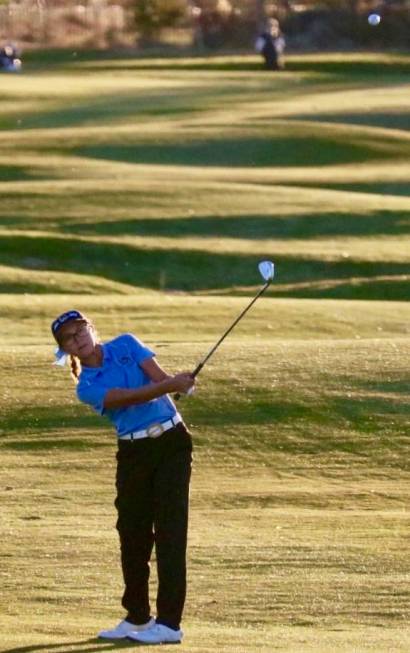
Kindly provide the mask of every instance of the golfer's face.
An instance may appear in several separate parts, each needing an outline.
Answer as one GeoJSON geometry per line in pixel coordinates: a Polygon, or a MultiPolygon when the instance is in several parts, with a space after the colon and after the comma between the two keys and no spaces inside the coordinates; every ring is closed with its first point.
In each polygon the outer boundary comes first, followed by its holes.
{"type": "Polygon", "coordinates": [[[95,334],[92,326],[85,320],[72,320],[60,328],[58,335],[58,339],[61,347],[66,353],[74,355],[80,358],[84,358],[90,355],[93,351],[96,343],[95,334]]]}

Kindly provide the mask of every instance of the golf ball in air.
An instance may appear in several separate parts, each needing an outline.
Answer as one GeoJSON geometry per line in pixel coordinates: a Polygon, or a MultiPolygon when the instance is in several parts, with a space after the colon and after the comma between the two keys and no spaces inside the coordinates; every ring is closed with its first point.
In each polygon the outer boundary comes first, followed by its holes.
{"type": "Polygon", "coordinates": [[[370,14],[368,17],[368,23],[372,26],[377,26],[381,22],[381,18],[379,14],[370,14]]]}

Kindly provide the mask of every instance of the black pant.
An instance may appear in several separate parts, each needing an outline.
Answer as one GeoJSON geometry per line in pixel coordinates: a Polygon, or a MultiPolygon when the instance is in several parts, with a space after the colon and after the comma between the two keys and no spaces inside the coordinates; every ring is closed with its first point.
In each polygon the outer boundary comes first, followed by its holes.
{"type": "Polygon", "coordinates": [[[134,441],[120,441],[117,456],[117,496],[115,503],[118,513],[117,529],[120,537],[122,566],[125,588],[122,603],[128,614],[127,619],[136,624],[146,623],[151,616],[148,586],[151,553],[155,542],[158,578],[157,611],[157,621],[172,628],[179,628],[186,595],[186,556],[189,491],[192,456],[192,438],[182,422],[155,439],[147,438],[134,441]]]}

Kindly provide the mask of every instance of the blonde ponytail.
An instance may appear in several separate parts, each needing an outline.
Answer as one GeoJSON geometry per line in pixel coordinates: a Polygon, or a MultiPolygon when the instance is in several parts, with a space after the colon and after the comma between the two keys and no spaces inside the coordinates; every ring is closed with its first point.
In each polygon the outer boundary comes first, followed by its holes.
{"type": "Polygon", "coordinates": [[[81,364],[79,358],[73,355],[70,355],[70,357],[71,375],[75,382],[76,383],[78,383],[78,379],[81,371],[81,364]]]}

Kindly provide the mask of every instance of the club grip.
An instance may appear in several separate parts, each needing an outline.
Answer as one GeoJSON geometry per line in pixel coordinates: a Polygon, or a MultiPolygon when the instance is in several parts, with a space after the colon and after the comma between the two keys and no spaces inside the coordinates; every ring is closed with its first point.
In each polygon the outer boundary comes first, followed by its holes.
{"type": "Polygon", "coordinates": [[[173,398],[177,401],[184,395],[189,396],[193,394],[194,390],[194,388],[192,387],[185,393],[180,393],[178,392],[173,395],[173,398]]]}
{"type": "MultiPolygon", "coordinates": [[[[182,393],[182,394],[178,392],[173,395],[173,398],[177,401],[181,398],[183,394],[189,395],[193,394],[194,390],[194,387],[192,387],[186,392],[188,393],[182,393]]],[[[204,363],[202,361],[195,369],[192,373],[191,375],[194,380],[201,369],[204,363]]]]}

